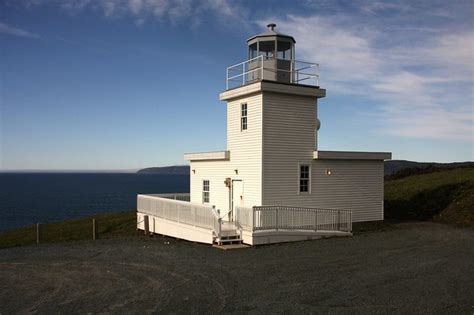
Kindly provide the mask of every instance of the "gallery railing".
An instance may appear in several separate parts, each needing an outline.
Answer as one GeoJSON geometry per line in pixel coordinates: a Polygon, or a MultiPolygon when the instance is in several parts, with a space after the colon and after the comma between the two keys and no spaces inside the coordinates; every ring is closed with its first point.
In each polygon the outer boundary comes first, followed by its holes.
{"type": "Polygon", "coordinates": [[[305,61],[280,59],[276,58],[267,58],[261,55],[256,57],[231,66],[226,69],[226,89],[230,89],[263,80],[274,81],[291,84],[299,84],[310,85],[319,87],[319,64],[305,61]]]}

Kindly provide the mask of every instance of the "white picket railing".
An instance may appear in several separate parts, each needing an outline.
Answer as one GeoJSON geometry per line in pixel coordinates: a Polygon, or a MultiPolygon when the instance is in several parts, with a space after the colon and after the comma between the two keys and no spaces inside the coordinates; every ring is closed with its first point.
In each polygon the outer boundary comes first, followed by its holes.
{"type": "Polygon", "coordinates": [[[137,210],[142,213],[194,226],[214,230],[218,236],[219,235],[221,222],[216,210],[211,207],[211,206],[184,201],[161,197],[157,197],[160,195],[137,195],[137,210]]]}
{"type": "Polygon", "coordinates": [[[268,230],[276,230],[280,229],[291,230],[339,231],[352,231],[352,212],[343,210],[322,209],[285,206],[256,206],[251,208],[247,207],[237,207],[236,212],[236,219],[238,226],[247,231],[268,230]]]}
{"type": "Polygon", "coordinates": [[[177,200],[190,202],[190,193],[167,193],[165,194],[149,194],[146,196],[150,196],[168,199],[177,200]]]}
{"type": "Polygon", "coordinates": [[[236,213],[235,220],[237,225],[242,229],[246,231],[253,231],[254,223],[253,218],[254,220],[254,209],[251,207],[247,207],[237,206],[236,209],[236,213]]]}

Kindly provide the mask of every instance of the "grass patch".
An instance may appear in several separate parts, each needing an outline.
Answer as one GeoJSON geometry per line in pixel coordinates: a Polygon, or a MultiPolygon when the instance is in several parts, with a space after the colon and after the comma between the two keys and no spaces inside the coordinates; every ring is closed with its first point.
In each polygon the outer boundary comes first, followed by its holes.
{"type": "MultiPolygon", "coordinates": [[[[41,233],[40,235],[41,243],[48,243],[64,241],[92,239],[92,219],[96,220],[98,235],[99,238],[108,238],[117,236],[132,235],[136,235],[136,210],[128,211],[102,214],[76,219],[67,220],[41,224],[41,233]]],[[[0,248],[18,246],[22,246],[36,244],[36,225],[32,225],[8,231],[0,232],[0,248]]]]}

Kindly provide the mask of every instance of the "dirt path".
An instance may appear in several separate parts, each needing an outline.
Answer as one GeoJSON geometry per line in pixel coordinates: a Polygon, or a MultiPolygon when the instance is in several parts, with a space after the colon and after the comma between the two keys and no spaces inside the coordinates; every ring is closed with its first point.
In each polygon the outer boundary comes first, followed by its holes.
{"type": "Polygon", "coordinates": [[[352,238],[341,238],[257,247],[242,250],[222,251],[203,245],[157,237],[150,238],[140,237],[36,246],[0,250],[0,314],[33,312],[48,313],[52,312],[73,313],[100,312],[140,313],[147,312],[245,312],[250,311],[269,312],[308,311],[407,313],[473,313],[474,309],[474,231],[427,223],[400,225],[397,230],[359,235],[352,238]]]}

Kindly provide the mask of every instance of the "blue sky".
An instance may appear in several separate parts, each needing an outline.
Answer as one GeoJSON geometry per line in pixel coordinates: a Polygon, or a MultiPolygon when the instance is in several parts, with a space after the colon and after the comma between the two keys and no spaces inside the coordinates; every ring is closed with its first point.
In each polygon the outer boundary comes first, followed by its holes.
{"type": "Polygon", "coordinates": [[[226,146],[226,106],[217,96],[225,87],[225,68],[246,58],[246,38],[263,31],[267,22],[276,22],[278,31],[293,35],[296,40],[297,59],[318,62],[321,66],[321,86],[327,89],[327,97],[320,101],[319,115],[322,125],[319,135],[319,148],[323,150],[347,150],[392,151],[394,159],[443,162],[473,160],[474,114],[474,5],[472,1],[258,1],[84,0],[36,0],[0,2],[1,81],[0,100],[0,170],[23,169],[53,170],[62,169],[133,169],[145,167],[184,164],[182,156],[185,152],[221,150],[226,146]]]}

